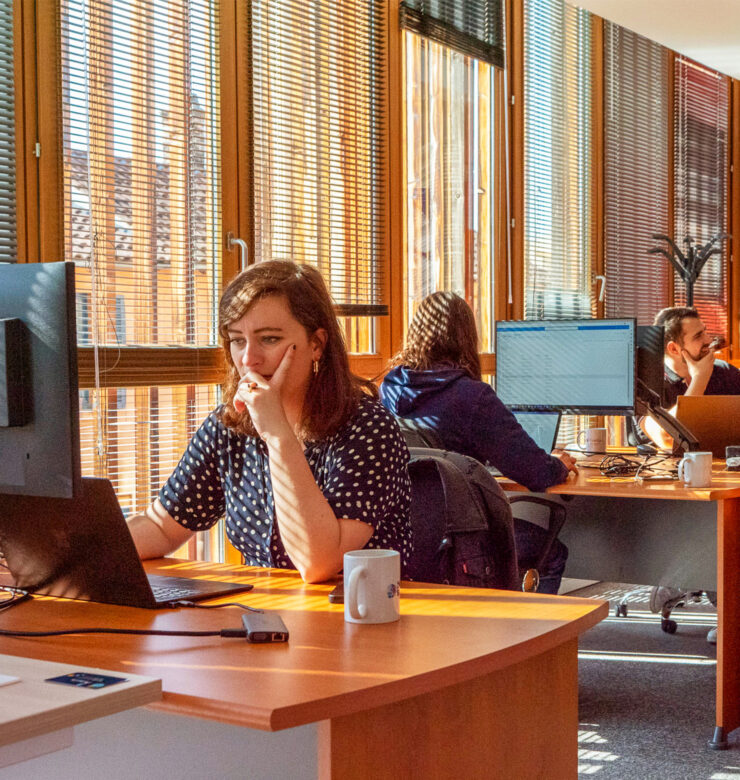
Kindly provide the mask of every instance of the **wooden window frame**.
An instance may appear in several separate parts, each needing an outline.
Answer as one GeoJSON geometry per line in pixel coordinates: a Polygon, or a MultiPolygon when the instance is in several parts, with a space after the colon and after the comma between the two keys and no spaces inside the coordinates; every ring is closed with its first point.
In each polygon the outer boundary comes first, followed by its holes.
{"type": "MultiPolygon", "coordinates": [[[[57,23],[59,0],[36,0],[36,4],[14,3],[18,255],[21,262],[58,261],[63,255],[63,220],[59,112],[59,60],[47,53],[58,52],[57,23]],[[42,154],[36,156],[37,142],[42,154]]],[[[402,222],[404,124],[401,80],[401,33],[398,22],[399,0],[387,0],[386,27],[386,160],[383,172],[387,225],[383,275],[384,291],[390,314],[377,319],[376,354],[350,356],[353,371],[368,377],[378,376],[401,345],[404,336],[403,305],[404,270],[401,263],[404,229],[402,222]]],[[[250,136],[248,124],[249,85],[243,76],[249,56],[247,34],[249,4],[224,2],[220,6],[222,66],[221,83],[223,230],[245,238],[251,249],[254,245],[249,184],[250,136]]],[[[496,284],[495,319],[515,319],[523,316],[523,71],[523,0],[506,0],[507,79],[514,102],[508,109],[510,226],[502,209],[497,217],[501,245],[497,250],[495,264],[496,284]],[[506,237],[511,236],[511,280],[508,276],[506,237]],[[513,301],[508,301],[509,282],[513,301]]],[[[153,382],[179,384],[219,381],[223,358],[219,347],[195,349],[145,348],[134,355],[122,350],[117,368],[105,376],[105,386],[138,386],[153,382]],[[138,363],[140,358],[158,369],[156,377],[138,363]]],[[[730,233],[737,238],[730,242],[728,277],[729,358],[740,361],[740,274],[734,273],[735,242],[740,240],[740,209],[733,207],[740,191],[740,82],[731,80],[730,120],[728,208],[730,233]]],[[[594,203],[597,210],[595,272],[603,268],[603,71],[600,62],[603,40],[600,23],[594,23],[594,203]]],[[[92,348],[80,347],[80,388],[92,387],[92,348]]],[[[222,283],[238,270],[238,255],[223,248],[222,283]]],[[[495,372],[495,355],[483,354],[483,373],[495,372]]]]}

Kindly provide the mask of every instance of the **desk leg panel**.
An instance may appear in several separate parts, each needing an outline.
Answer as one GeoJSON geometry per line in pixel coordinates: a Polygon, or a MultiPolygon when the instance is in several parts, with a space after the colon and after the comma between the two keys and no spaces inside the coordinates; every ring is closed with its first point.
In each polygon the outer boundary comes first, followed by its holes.
{"type": "Polygon", "coordinates": [[[728,499],[719,502],[717,535],[718,543],[718,616],[717,673],[717,725],[723,729],[726,735],[740,725],[740,633],[740,499],[728,499]]]}
{"type": "Polygon", "coordinates": [[[375,780],[466,778],[502,778],[575,777],[577,773],[577,640],[573,639],[554,649],[529,660],[467,682],[386,706],[320,723],[318,748],[319,778],[371,777],[375,780]]]}
{"type": "Polygon", "coordinates": [[[570,577],[649,585],[663,584],[697,590],[714,590],[717,576],[717,502],[591,496],[577,496],[565,503],[567,518],[560,537],[570,550],[564,576],[570,577]]]}

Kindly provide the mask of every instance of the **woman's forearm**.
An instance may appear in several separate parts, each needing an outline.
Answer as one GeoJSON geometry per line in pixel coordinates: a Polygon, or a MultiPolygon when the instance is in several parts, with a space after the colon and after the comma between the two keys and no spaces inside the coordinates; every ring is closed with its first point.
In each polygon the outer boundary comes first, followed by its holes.
{"type": "Polygon", "coordinates": [[[341,570],[344,552],[363,547],[372,535],[372,526],[357,520],[338,519],[317,484],[298,440],[292,433],[268,440],[272,487],[276,522],[285,550],[305,581],[316,582],[330,578],[341,570]]]}
{"type": "Polygon", "coordinates": [[[172,552],[189,540],[193,532],[177,523],[167,512],[157,498],[146,511],[127,520],[128,526],[138,553],[141,559],[148,559],[162,557],[172,552]]]}

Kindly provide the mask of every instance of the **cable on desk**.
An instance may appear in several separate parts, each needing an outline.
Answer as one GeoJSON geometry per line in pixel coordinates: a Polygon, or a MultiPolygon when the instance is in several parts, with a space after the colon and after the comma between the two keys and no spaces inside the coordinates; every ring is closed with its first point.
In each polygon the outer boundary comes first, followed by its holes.
{"type": "Polygon", "coordinates": [[[11,595],[11,597],[4,600],[0,600],[0,612],[7,610],[22,603],[32,599],[32,594],[25,592],[16,592],[8,591],[11,595]]]}
{"type": "Polygon", "coordinates": [[[92,628],[84,628],[50,631],[16,631],[0,629],[0,636],[21,637],[45,637],[82,634],[122,634],[168,636],[219,636],[227,638],[243,638],[247,636],[245,629],[224,629],[213,631],[152,630],[104,628],[94,627],[92,628]]]}
{"type": "Polygon", "coordinates": [[[241,609],[258,613],[264,613],[264,610],[239,603],[233,602],[220,604],[208,605],[185,600],[171,602],[170,606],[175,607],[182,607],[204,609],[217,609],[225,607],[237,607],[241,609]]]}
{"type": "Polygon", "coordinates": [[[645,477],[646,473],[651,476],[667,476],[671,478],[677,478],[677,471],[675,467],[668,469],[657,467],[666,462],[674,459],[668,455],[647,455],[638,459],[620,454],[614,454],[603,458],[599,466],[601,476],[614,477],[634,476],[637,480],[645,477]]]}

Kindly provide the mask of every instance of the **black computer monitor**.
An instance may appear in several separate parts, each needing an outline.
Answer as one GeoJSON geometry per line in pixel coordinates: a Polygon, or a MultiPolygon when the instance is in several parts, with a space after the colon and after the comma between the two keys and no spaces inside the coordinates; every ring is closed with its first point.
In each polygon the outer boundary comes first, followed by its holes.
{"type": "Polygon", "coordinates": [[[0,493],[57,498],[72,498],[79,494],[81,484],[74,274],[74,264],[59,262],[35,264],[0,264],[0,493]]]}
{"type": "Polygon", "coordinates": [[[664,329],[661,325],[638,325],[636,333],[637,353],[637,388],[636,388],[638,412],[642,414],[645,410],[639,407],[649,404],[665,406],[664,329]]]}
{"type": "Polygon", "coordinates": [[[630,415],[635,413],[636,353],[636,324],[633,318],[602,320],[504,321],[496,323],[495,337],[496,367],[496,392],[500,399],[512,409],[551,410],[580,414],[630,415]]]}

